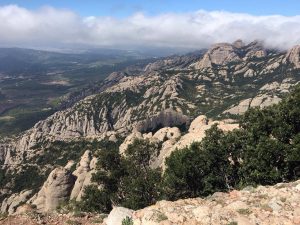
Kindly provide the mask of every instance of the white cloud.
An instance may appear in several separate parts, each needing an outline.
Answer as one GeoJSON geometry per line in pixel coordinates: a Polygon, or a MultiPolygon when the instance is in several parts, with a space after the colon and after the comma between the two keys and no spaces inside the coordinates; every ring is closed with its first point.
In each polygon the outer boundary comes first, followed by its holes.
{"type": "Polygon", "coordinates": [[[65,45],[88,45],[118,47],[179,47],[201,49],[217,42],[232,42],[237,39],[242,39],[247,42],[257,39],[263,40],[269,47],[287,48],[300,43],[300,15],[288,17],[279,15],[261,16],[255,16],[248,14],[241,14],[222,11],[200,11],[183,14],[176,14],[172,13],[153,16],[149,16],[139,13],[123,19],[118,19],[110,17],[96,17],[92,16],[83,18],[71,11],[58,9],[50,7],[45,7],[35,11],[31,11],[14,5],[0,7],[0,46],[27,45],[31,46],[38,45],[50,46],[65,45]]]}

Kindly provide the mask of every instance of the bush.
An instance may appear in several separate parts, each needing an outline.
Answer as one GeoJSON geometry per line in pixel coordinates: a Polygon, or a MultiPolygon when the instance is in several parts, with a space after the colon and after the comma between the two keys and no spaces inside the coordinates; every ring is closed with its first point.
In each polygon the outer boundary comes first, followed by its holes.
{"type": "Polygon", "coordinates": [[[300,86],[298,86],[293,93],[279,104],[264,109],[254,108],[247,111],[240,122],[241,129],[230,132],[224,133],[215,126],[206,132],[206,137],[199,143],[195,143],[184,149],[173,152],[170,157],[166,160],[167,169],[164,175],[164,192],[167,198],[174,200],[179,198],[183,198],[201,196],[206,196],[217,191],[225,191],[234,188],[239,188],[251,185],[271,185],[276,183],[289,181],[300,177],[300,86]]]}
{"type": "Polygon", "coordinates": [[[123,218],[122,225],[133,225],[133,223],[132,218],[126,217],[124,220],[123,218]]]}
{"type": "Polygon", "coordinates": [[[119,153],[118,148],[110,149],[102,149],[98,154],[97,172],[93,175],[92,180],[98,184],[101,188],[100,190],[95,186],[91,186],[86,189],[81,204],[83,210],[92,211],[109,212],[112,208],[112,203],[120,205],[132,209],[136,209],[144,207],[154,203],[160,198],[160,190],[161,174],[160,170],[150,168],[151,162],[158,152],[158,148],[154,145],[144,140],[136,140],[130,145],[125,153],[127,155],[122,157],[119,153]]]}
{"type": "Polygon", "coordinates": [[[166,161],[167,168],[164,175],[164,192],[167,198],[173,200],[180,198],[187,198],[208,195],[216,191],[226,191],[228,188],[227,179],[226,179],[230,163],[226,154],[220,141],[225,134],[215,126],[211,130],[207,131],[206,136],[201,143],[194,143],[189,147],[173,152],[170,157],[166,161]]]}

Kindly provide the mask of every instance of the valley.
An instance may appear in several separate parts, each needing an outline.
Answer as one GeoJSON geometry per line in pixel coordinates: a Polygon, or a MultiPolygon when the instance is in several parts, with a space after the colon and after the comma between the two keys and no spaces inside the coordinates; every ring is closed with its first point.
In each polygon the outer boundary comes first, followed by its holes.
{"type": "Polygon", "coordinates": [[[101,82],[113,71],[124,70],[129,66],[134,65],[143,65],[153,60],[151,56],[136,52],[117,50],[101,50],[88,51],[81,53],[60,53],[36,50],[16,48],[2,48],[0,51],[0,136],[6,136],[18,134],[33,126],[36,122],[49,116],[61,108],[61,104],[66,101],[70,101],[69,96],[79,95],[82,89],[91,89],[96,86],[101,86],[101,82]]]}

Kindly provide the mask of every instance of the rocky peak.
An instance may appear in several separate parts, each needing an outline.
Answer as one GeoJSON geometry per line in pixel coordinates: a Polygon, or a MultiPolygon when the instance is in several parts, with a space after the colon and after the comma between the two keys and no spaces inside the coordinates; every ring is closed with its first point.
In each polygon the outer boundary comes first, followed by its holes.
{"type": "Polygon", "coordinates": [[[289,50],[284,60],[285,62],[289,62],[292,63],[298,70],[300,67],[300,45],[298,45],[289,50]]]}
{"type": "Polygon", "coordinates": [[[258,41],[252,42],[246,46],[242,40],[237,40],[231,44],[227,43],[219,43],[212,46],[206,53],[202,59],[194,64],[195,69],[199,69],[212,67],[214,65],[223,66],[233,62],[241,62],[253,57],[261,58],[266,56],[267,54],[263,46],[263,43],[258,41]]]}
{"type": "Polygon", "coordinates": [[[265,57],[267,54],[266,49],[264,47],[263,42],[259,41],[254,41],[245,46],[244,47],[242,50],[244,54],[243,56],[245,61],[246,60],[249,58],[253,58],[254,57],[258,58],[265,57]]]}
{"type": "Polygon", "coordinates": [[[240,61],[240,58],[236,52],[234,46],[230,44],[226,43],[218,43],[220,44],[215,44],[204,56],[200,61],[195,64],[195,69],[199,69],[207,67],[212,67],[213,64],[219,65],[223,65],[229,63],[229,62],[240,61]]]}
{"type": "Polygon", "coordinates": [[[237,40],[231,44],[236,48],[241,48],[245,46],[245,43],[240,39],[237,40]]]}

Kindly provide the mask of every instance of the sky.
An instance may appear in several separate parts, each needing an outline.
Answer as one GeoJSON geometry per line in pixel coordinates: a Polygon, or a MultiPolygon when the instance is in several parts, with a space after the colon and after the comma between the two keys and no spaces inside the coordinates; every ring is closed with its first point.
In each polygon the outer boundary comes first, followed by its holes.
{"type": "Polygon", "coordinates": [[[158,47],[196,49],[206,48],[217,42],[232,42],[239,38],[249,42],[258,39],[264,41],[267,46],[286,49],[300,43],[300,0],[254,0],[250,1],[224,0],[121,0],[17,0],[0,0],[0,46],[11,47],[54,47],[73,46],[104,47],[130,49],[158,47]]]}

